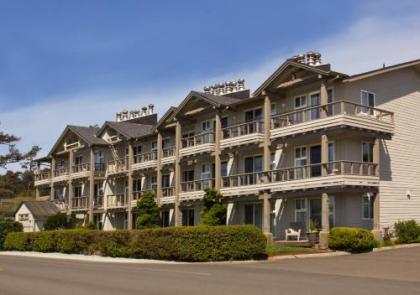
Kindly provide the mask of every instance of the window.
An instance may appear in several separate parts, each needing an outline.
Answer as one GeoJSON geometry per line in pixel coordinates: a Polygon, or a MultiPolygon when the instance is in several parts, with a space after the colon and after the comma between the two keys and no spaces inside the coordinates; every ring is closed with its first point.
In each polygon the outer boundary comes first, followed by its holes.
{"type": "Polygon", "coordinates": [[[135,193],[141,191],[141,179],[134,179],[133,182],[133,192],[135,193]]]}
{"type": "Polygon", "coordinates": [[[245,207],[245,224],[251,224],[255,225],[260,228],[262,228],[262,208],[261,204],[246,204],[245,207]]]}
{"type": "Polygon", "coordinates": [[[162,175],[162,187],[165,188],[171,187],[170,186],[170,175],[168,174],[164,174],[166,175],[162,175]]]}
{"type": "Polygon", "coordinates": [[[82,197],[82,188],[81,186],[77,186],[75,187],[74,188],[74,193],[73,197],[75,198],[79,198],[82,197]]]}
{"type": "Polygon", "coordinates": [[[194,226],[194,209],[185,209],[183,210],[182,211],[182,226],[194,226]]]}
{"type": "MultiPolygon", "coordinates": [[[[310,95],[310,105],[311,107],[315,107],[320,105],[320,93],[315,93],[310,95]]],[[[312,108],[310,112],[310,118],[311,120],[315,120],[320,118],[320,108],[312,108]]]]}
{"type": "Polygon", "coordinates": [[[29,220],[29,214],[19,214],[19,221],[25,221],[29,220]]]}
{"type": "Polygon", "coordinates": [[[338,169],[334,167],[335,155],[335,145],[333,142],[329,142],[331,143],[328,143],[328,174],[335,173],[334,169],[338,169]]]}
{"type": "Polygon", "coordinates": [[[367,162],[372,163],[373,161],[373,145],[374,144],[370,143],[363,142],[362,145],[362,160],[363,162],[367,162]]]}
{"type": "Polygon", "coordinates": [[[361,104],[364,106],[366,106],[360,110],[364,113],[368,113],[372,115],[373,115],[373,111],[372,108],[375,107],[375,94],[371,92],[365,91],[361,91],[361,104]]]}
{"type": "Polygon", "coordinates": [[[151,176],[150,180],[150,184],[152,189],[157,186],[157,178],[154,174],[154,176],[151,176]]]}
{"type": "Polygon", "coordinates": [[[95,183],[94,186],[94,195],[95,197],[99,196],[103,196],[104,194],[103,187],[102,189],[102,184],[98,183],[95,183]]]}
{"type": "Polygon", "coordinates": [[[202,166],[201,177],[202,181],[203,179],[203,189],[211,187],[212,169],[212,165],[210,164],[203,164],[202,166]]]}
{"type": "Polygon", "coordinates": [[[227,169],[228,171],[228,162],[225,161],[221,163],[221,175],[222,177],[226,177],[228,175],[227,171],[228,173],[227,169]]]}
{"type": "Polygon", "coordinates": [[[373,199],[370,194],[365,194],[367,195],[363,195],[362,200],[362,218],[365,219],[372,219],[373,217],[373,199]]]}
{"type": "Polygon", "coordinates": [[[271,153],[270,166],[270,170],[275,170],[277,168],[275,156],[275,153],[271,153]]]}
{"type": "Polygon", "coordinates": [[[95,164],[102,165],[106,162],[105,161],[104,152],[102,151],[97,151],[99,152],[95,152],[95,164]]]}
{"type": "Polygon", "coordinates": [[[333,196],[329,196],[329,222],[330,228],[334,227],[335,225],[335,197],[333,196]]]}
{"type": "Polygon", "coordinates": [[[295,221],[301,223],[303,227],[306,223],[306,200],[304,199],[296,199],[295,202],[295,221]]]}
{"type": "Polygon", "coordinates": [[[302,108],[307,106],[307,104],[306,95],[303,95],[295,97],[295,109],[297,109],[302,108]]]}
{"type": "Polygon", "coordinates": [[[222,129],[228,127],[229,121],[228,117],[222,117],[221,120],[221,127],[222,129]]]}
{"type": "Polygon", "coordinates": [[[273,116],[277,114],[276,105],[277,104],[273,103],[271,105],[271,116],[273,116]]]}
{"type": "Polygon", "coordinates": [[[194,181],[194,170],[187,170],[189,171],[184,171],[184,182],[194,181]]]}
{"type": "Polygon", "coordinates": [[[74,165],[77,166],[81,165],[83,161],[83,157],[80,155],[78,156],[76,156],[74,160],[74,165]]]}
{"type": "Polygon", "coordinates": [[[256,123],[256,121],[260,121],[262,118],[262,109],[260,108],[258,109],[251,110],[245,112],[245,122],[250,123],[246,125],[246,129],[245,134],[250,134],[256,132],[261,132],[262,130],[262,124],[258,123],[256,123]]]}
{"type": "Polygon", "coordinates": [[[168,149],[172,147],[171,139],[169,138],[164,138],[162,141],[162,148],[164,149],[168,149]]]}
{"type": "Polygon", "coordinates": [[[161,223],[162,227],[168,227],[170,223],[170,212],[168,211],[162,211],[161,216],[161,223]]]}
{"type": "Polygon", "coordinates": [[[307,164],[307,156],[306,147],[297,147],[295,150],[295,178],[297,179],[301,179],[303,176],[304,166],[308,165],[307,164]]]}
{"type": "Polygon", "coordinates": [[[157,158],[157,152],[158,148],[157,141],[153,141],[151,144],[151,151],[152,153],[151,160],[156,160],[157,158]]]}

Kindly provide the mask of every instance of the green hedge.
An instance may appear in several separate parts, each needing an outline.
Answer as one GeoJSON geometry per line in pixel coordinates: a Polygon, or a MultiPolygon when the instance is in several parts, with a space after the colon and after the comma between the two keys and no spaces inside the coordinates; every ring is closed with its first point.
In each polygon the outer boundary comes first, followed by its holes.
{"type": "Polygon", "coordinates": [[[358,253],[370,251],[374,248],[378,246],[378,242],[374,238],[374,236],[371,231],[364,229],[360,228],[344,227],[336,227],[331,230],[329,237],[329,248],[336,250],[340,250],[354,253],[358,253]]]}
{"type": "Polygon", "coordinates": [[[408,220],[406,221],[400,221],[394,224],[395,233],[398,239],[397,242],[400,243],[413,243],[420,242],[420,225],[414,220],[408,220]]]}
{"type": "Polygon", "coordinates": [[[7,250],[53,252],[107,256],[182,261],[213,261],[259,259],[266,257],[266,239],[260,230],[254,226],[246,225],[236,226],[214,226],[178,227],[128,231],[124,230],[111,231],[81,230],[70,230],[50,231],[35,233],[11,233],[7,235],[4,245],[7,250]]]}
{"type": "Polygon", "coordinates": [[[0,220],[0,249],[2,249],[3,245],[6,235],[10,232],[22,232],[23,230],[22,224],[18,222],[12,221],[10,221],[0,220]]]}

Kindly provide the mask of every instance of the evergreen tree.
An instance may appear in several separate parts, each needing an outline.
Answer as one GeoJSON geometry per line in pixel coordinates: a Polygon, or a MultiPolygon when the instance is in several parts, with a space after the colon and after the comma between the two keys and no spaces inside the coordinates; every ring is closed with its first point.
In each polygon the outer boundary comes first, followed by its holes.
{"type": "Polygon", "coordinates": [[[137,212],[138,216],[136,222],[136,228],[141,229],[157,227],[160,225],[160,209],[155,201],[154,194],[150,192],[146,192],[142,194],[137,202],[137,212]]]}
{"type": "Polygon", "coordinates": [[[200,224],[213,226],[216,225],[225,225],[226,223],[227,211],[226,207],[222,204],[222,200],[223,196],[216,190],[209,188],[205,189],[205,194],[203,198],[204,206],[201,212],[201,220],[200,224]]]}

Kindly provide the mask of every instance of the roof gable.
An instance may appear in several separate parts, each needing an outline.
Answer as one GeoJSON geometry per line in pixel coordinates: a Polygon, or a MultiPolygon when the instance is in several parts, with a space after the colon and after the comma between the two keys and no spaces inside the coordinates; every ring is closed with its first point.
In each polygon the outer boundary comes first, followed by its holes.
{"type": "Polygon", "coordinates": [[[15,213],[15,214],[19,211],[22,206],[25,206],[31,213],[34,218],[34,219],[41,220],[47,219],[48,217],[56,214],[60,212],[59,208],[52,202],[48,201],[23,201],[17,209],[15,213]]]}
{"type": "Polygon", "coordinates": [[[114,122],[108,121],[103,124],[103,125],[99,131],[97,132],[98,136],[101,136],[106,129],[107,128],[109,128],[115,131],[121,135],[127,140],[143,137],[152,134],[152,131],[154,127],[155,126],[151,125],[140,124],[129,122],[114,122]]]}

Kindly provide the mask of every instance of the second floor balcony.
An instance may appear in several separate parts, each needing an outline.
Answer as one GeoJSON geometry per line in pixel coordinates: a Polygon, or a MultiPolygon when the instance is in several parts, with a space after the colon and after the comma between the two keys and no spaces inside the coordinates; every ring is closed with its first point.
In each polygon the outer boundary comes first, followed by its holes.
{"type": "Polygon", "coordinates": [[[126,159],[122,159],[118,160],[113,160],[108,162],[106,171],[108,175],[124,174],[125,173],[128,171],[128,163],[126,159]]]}
{"type": "Polygon", "coordinates": [[[51,173],[48,171],[42,171],[40,172],[35,174],[35,176],[34,185],[37,186],[49,184],[51,180],[51,173]]]}
{"type": "Polygon", "coordinates": [[[107,195],[106,202],[107,200],[107,204],[106,204],[108,209],[117,209],[126,208],[128,205],[128,197],[127,193],[116,193],[118,194],[113,194],[107,195]]]}
{"type": "Polygon", "coordinates": [[[271,137],[272,139],[305,133],[310,131],[314,131],[329,128],[346,126],[354,128],[379,132],[392,135],[394,127],[394,122],[393,113],[378,108],[366,106],[348,101],[343,100],[330,103],[324,106],[314,106],[302,108],[293,111],[272,116],[271,137]]]}
{"type": "Polygon", "coordinates": [[[210,178],[206,179],[202,179],[191,181],[186,181],[181,183],[181,194],[180,196],[181,200],[185,200],[192,199],[202,198],[204,194],[204,190],[207,188],[214,188],[215,184],[215,179],[213,178],[210,178]]]}
{"type": "Polygon", "coordinates": [[[72,210],[87,210],[89,206],[88,205],[88,198],[87,196],[84,196],[80,197],[76,197],[72,198],[71,206],[72,210]]]}
{"type": "Polygon", "coordinates": [[[59,167],[53,171],[53,175],[52,180],[54,182],[58,182],[67,181],[69,176],[69,173],[68,168],[64,167],[59,167]]]}
{"type": "Polygon", "coordinates": [[[233,124],[222,129],[222,133],[221,148],[226,148],[230,147],[251,144],[258,144],[263,142],[264,134],[264,122],[261,120],[255,120],[255,121],[233,124]]]}
{"type": "Polygon", "coordinates": [[[132,165],[133,170],[138,170],[143,169],[152,168],[156,167],[157,163],[157,151],[155,150],[153,151],[140,154],[134,156],[134,160],[133,167],[132,165]]]}
{"type": "Polygon", "coordinates": [[[162,150],[162,158],[161,163],[164,165],[171,164],[175,162],[175,147],[164,147],[162,150]]]}
{"type": "Polygon", "coordinates": [[[77,178],[88,177],[90,173],[90,167],[89,163],[82,163],[84,164],[80,164],[74,165],[72,167],[72,176],[73,178],[77,178]]]}
{"type": "Polygon", "coordinates": [[[214,152],[215,144],[215,135],[213,131],[206,131],[199,134],[193,136],[181,138],[181,143],[180,156],[190,156],[205,153],[209,153],[214,152]]]}

